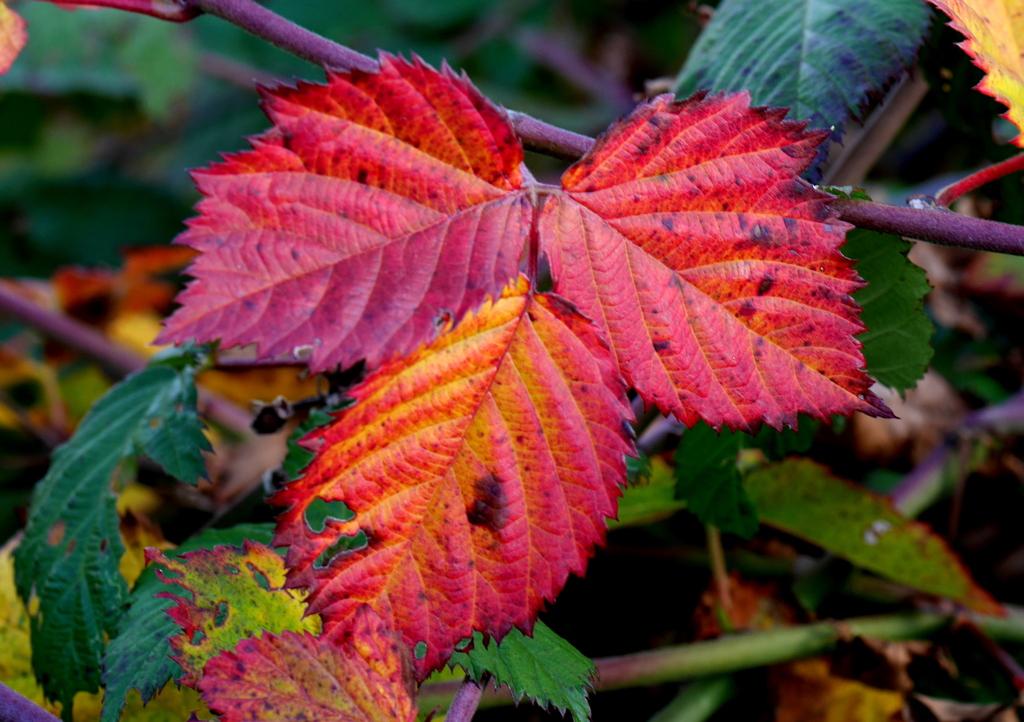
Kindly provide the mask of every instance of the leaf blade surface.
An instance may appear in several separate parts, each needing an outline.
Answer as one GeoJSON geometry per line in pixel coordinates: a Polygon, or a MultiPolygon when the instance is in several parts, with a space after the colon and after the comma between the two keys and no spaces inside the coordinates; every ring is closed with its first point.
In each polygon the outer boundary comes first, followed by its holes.
{"type": "Polygon", "coordinates": [[[351,392],[357,403],[339,414],[334,425],[312,432],[303,443],[319,452],[302,477],[284,487],[273,502],[284,507],[274,542],[288,548],[289,584],[310,589],[310,611],[322,614],[326,631],[345,623],[364,602],[371,605],[421,652],[415,662],[420,679],[448,659],[456,643],[480,630],[500,640],[514,626],[529,631],[539,608],[559,592],[570,572],[582,575],[595,544],[600,543],[626,477],[624,455],[633,453],[623,385],[595,328],[558,297],[530,294],[524,278],[497,303],[488,305],[422,351],[387,365],[351,392]],[[343,502],[356,516],[310,523],[308,512],[315,501],[343,502]],[[368,541],[360,548],[337,551],[335,545],[362,533],[368,541]]]}
{"type": "Polygon", "coordinates": [[[329,74],[328,86],[306,84],[263,91],[264,108],[275,127],[253,141],[254,150],[227,157],[225,162],[194,174],[203,198],[198,207],[200,215],[177,241],[202,252],[188,272],[196,278],[179,297],[182,307],[168,321],[159,343],[187,339],[220,339],[226,347],[256,343],[260,357],[307,356],[314,371],[364,360],[372,368],[393,355],[407,353],[432,338],[448,319],[457,320],[490,297],[496,298],[516,271],[533,212],[520,188],[522,149],[505,115],[446,66],[439,73],[416,58],[412,63],[382,54],[380,73],[329,74]]]}
{"type": "Polygon", "coordinates": [[[795,425],[798,412],[826,421],[832,413],[892,414],[871,392],[856,334],[864,330],[851,294],[863,284],[839,249],[848,228],[828,208],[829,197],[798,177],[811,161],[824,134],[803,132],[804,125],[782,120],[785,111],[750,107],[746,93],[706,97],[701,93],[679,103],[664,95],[642,106],[599,138],[590,152],[563,176],[563,192],[547,198],[540,220],[540,244],[551,263],[555,292],[569,299],[601,328],[614,349],[622,374],[643,398],[691,426],[701,419],[711,426],[751,431],[762,422],[777,429],[795,425]]]}

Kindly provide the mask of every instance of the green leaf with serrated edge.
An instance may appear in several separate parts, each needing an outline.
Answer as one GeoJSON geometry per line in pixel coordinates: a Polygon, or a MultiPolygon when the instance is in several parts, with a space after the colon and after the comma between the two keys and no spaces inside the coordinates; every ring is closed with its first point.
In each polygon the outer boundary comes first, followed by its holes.
{"type": "Polygon", "coordinates": [[[290,436],[287,443],[287,454],[281,466],[290,480],[294,482],[315,456],[314,452],[300,446],[299,441],[310,432],[335,421],[333,414],[346,408],[352,404],[351,400],[345,398],[340,405],[324,409],[317,408],[312,410],[306,420],[300,424],[290,436]]]}
{"type": "Polygon", "coordinates": [[[763,467],[747,474],[744,485],[763,523],[815,544],[859,566],[921,591],[955,600],[976,611],[999,614],[1001,609],[991,596],[975,583],[966,568],[944,540],[926,524],[908,519],[893,509],[888,499],[831,474],[827,468],[809,460],[795,458],[763,467]]]}
{"type": "Polygon", "coordinates": [[[195,409],[196,396],[191,365],[179,370],[159,363],[133,375],[111,389],[89,410],[72,439],[55,451],[49,471],[34,489],[25,537],[15,554],[17,590],[30,609],[39,606],[32,618],[33,666],[47,696],[61,702],[68,718],[76,691],[96,691],[100,682],[100,663],[106,636],[114,634],[128,598],[128,587],[118,568],[124,549],[119,534],[115,495],[111,487],[120,466],[145,454],[177,478],[194,483],[204,471],[201,451],[209,448],[195,409]]]}
{"type": "MultiPolygon", "coordinates": [[[[868,285],[852,295],[862,308],[861,320],[868,329],[856,337],[862,344],[868,373],[879,382],[901,392],[913,387],[923,376],[934,353],[931,343],[935,328],[924,312],[924,298],[931,289],[924,270],[909,260],[908,254],[913,245],[897,236],[855,228],[848,233],[842,252],[856,262],[855,269],[868,285]]],[[[871,200],[863,189],[851,186],[820,186],[821,189],[843,199],[871,200]]]]}
{"type": "Polygon", "coordinates": [[[472,650],[465,652],[454,652],[449,665],[460,665],[474,681],[480,682],[486,672],[491,675],[496,686],[504,684],[508,686],[517,702],[525,696],[541,707],[554,708],[564,715],[567,709],[577,722],[583,722],[590,719],[589,692],[592,688],[595,669],[592,661],[538,619],[531,638],[514,628],[498,645],[491,640],[488,647],[479,631],[474,634],[472,650]]]}
{"type": "Polygon", "coordinates": [[[676,498],[676,479],[670,466],[659,457],[647,459],[647,473],[626,487],[618,505],[618,519],[608,521],[608,530],[652,523],[669,517],[677,511],[686,507],[686,502],[676,498]]]}
{"type": "Polygon", "coordinates": [[[923,309],[924,298],[930,290],[924,271],[907,258],[912,244],[897,236],[859,229],[848,232],[843,254],[857,261],[855,268],[868,285],[852,295],[862,308],[861,319],[868,330],[856,336],[862,344],[868,373],[879,382],[901,392],[914,386],[923,376],[934,353],[930,343],[934,328],[923,309]]]}
{"type": "Polygon", "coordinates": [[[743,446],[747,448],[757,448],[764,452],[769,459],[778,460],[792,453],[806,453],[811,447],[820,424],[817,420],[802,415],[799,419],[797,431],[788,427],[779,432],[764,425],[755,436],[744,439],[743,446]]]}
{"type": "MultiPolygon", "coordinates": [[[[118,722],[130,689],[139,689],[144,704],[154,697],[169,680],[179,678],[184,670],[171,659],[172,651],[169,638],[180,632],[180,627],[165,613],[175,602],[154,595],[168,590],[168,585],[160,581],[155,572],[156,565],[149,565],[142,573],[130,595],[130,606],[121,620],[117,635],[109,644],[104,655],[102,681],[105,688],[101,722],[118,722]]],[[[226,544],[240,546],[245,539],[271,545],[274,523],[243,524],[227,529],[210,529],[186,541],[177,549],[165,552],[166,556],[174,558],[186,552],[226,544]]]]}
{"type": "Polygon", "coordinates": [[[702,523],[714,525],[722,531],[749,538],[757,531],[758,523],[756,511],[744,491],[736,462],[747,435],[724,428],[718,433],[705,423],[701,422],[684,433],[675,454],[676,497],[686,502],[687,507],[702,523]]]}
{"type": "Polygon", "coordinates": [[[812,127],[833,129],[836,138],[847,120],[859,118],[894,80],[914,64],[932,15],[923,0],[863,0],[855,5],[829,0],[723,0],[693,47],[677,79],[675,93],[684,97],[699,89],[750,91],[754,104],[791,108],[789,118],[809,121],[812,127]]]}

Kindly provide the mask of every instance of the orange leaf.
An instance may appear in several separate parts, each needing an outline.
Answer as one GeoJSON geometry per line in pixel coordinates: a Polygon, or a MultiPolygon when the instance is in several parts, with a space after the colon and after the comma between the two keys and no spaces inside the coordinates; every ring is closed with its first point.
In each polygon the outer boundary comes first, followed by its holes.
{"type": "Polygon", "coordinates": [[[859,682],[832,676],[827,658],[813,658],[797,661],[772,669],[772,687],[779,698],[775,712],[775,722],[887,722],[902,719],[900,712],[903,707],[903,693],[877,689],[859,682]]]}
{"type": "Polygon", "coordinates": [[[21,17],[7,7],[3,0],[0,0],[0,74],[7,73],[28,40],[27,25],[21,17]]]}
{"type": "Polygon", "coordinates": [[[607,518],[614,516],[625,474],[624,454],[632,454],[629,406],[609,352],[593,326],[558,296],[529,294],[525,278],[425,349],[385,365],[350,392],[354,406],[338,414],[334,423],[307,436],[302,444],[318,453],[301,478],[287,485],[272,501],[288,508],[279,518],[275,543],[288,547],[289,586],[310,587],[310,611],[320,613],[327,631],[340,627],[366,602],[391,623],[417,652],[416,670],[421,679],[448,659],[456,643],[478,630],[499,640],[515,626],[529,633],[539,609],[558,594],[570,573],[583,574],[594,545],[603,541],[607,518]],[[355,518],[310,518],[311,504],[343,501],[355,518]],[[335,553],[331,546],[362,531],[369,542],[362,548],[335,553]]]}
{"type": "MultiPolygon", "coordinates": [[[[987,74],[977,87],[981,91],[1007,105],[1009,109],[1003,116],[1024,132],[1024,8],[1018,0],[930,0],[952,19],[951,26],[968,39],[958,44],[987,74]]],[[[1018,135],[1013,142],[1024,148],[1024,135],[1018,135]]]]}
{"type": "Polygon", "coordinates": [[[308,359],[314,370],[351,365],[363,358],[371,368],[393,355],[408,353],[435,336],[448,319],[458,320],[490,296],[496,298],[516,273],[532,211],[520,188],[523,151],[506,116],[446,66],[439,73],[415,58],[412,63],[383,54],[380,74],[330,74],[327,87],[307,83],[263,91],[264,108],[276,127],[253,141],[254,150],[229,156],[224,163],[193,174],[201,192],[208,196],[198,205],[201,215],[177,241],[203,252],[188,271],[197,279],[178,297],[183,306],[169,320],[157,343],[220,339],[225,347],[256,343],[262,358],[289,355],[308,359]]]}
{"type": "Polygon", "coordinates": [[[795,427],[798,411],[827,422],[831,414],[892,415],[872,393],[856,334],[865,330],[850,294],[864,285],[839,250],[849,226],[837,220],[828,208],[829,197],[798,177],[814,158],[825,131],[804,133],[805,124],[782,120],[786,110],[750,108],[748,93],[706,97],[700,93],[679,103],[664,95],[642,106],[599,138],[593,149],[563,176],[564,192],[548,198],[540,223],[541,244],[550,259],[556,292],[571,300],[607,334],[624,375],[642,397],[690,426],[700,419],[717,429],[723,426],[750,431],[762,421],[779,430],[785,424],[795,427]]]}
{"type": "Polygon", "coordinates": [[[260,722],[264,720],[316,720],[320,722],[413,722],[418,714],[413,701],[414,688],[408,668],[408,653],[385,623],[365,604],[355,612],[352,631],[343,639],[326,640],[286,631],[281,636],[266,634],[262,638],[242,640],[233,652],[226,652],[208,662],[200,687],[204,701],[227,722],[260,722]]]}

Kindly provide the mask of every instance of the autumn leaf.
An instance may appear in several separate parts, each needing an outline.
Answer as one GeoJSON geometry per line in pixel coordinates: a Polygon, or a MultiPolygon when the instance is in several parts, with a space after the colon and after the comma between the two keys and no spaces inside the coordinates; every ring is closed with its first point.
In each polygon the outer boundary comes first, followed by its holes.
{"type": "MultiPolygon", "coordinates": [[[[951,26],[967,38],[958,45],[987,73],[977,88],[984,93],[1007,105],[1009,109],[1003,116],[1024,132],[1024,7],[1014,0],[930,0],[952,19],[951,26]]],[[[1024,135],[1018,135],[1012,142],[1024,148],[1024,135]]]]}
{"type": "Polygon", "coordinates": [[[4,1],[0,0],[0,74],[6,73],[28,41],[27,25],[23,19],[6,5],[4,1]]]}
{"type": "Polygon", "coordinates": [[[539,609],[559,592],[570,573],[582,574],[595,544],[604,541],[605,518],[613,517],[626,472],[623,455],[631,454],[630,413],[611,355],[591,324],[558,296],[529,294],[525,278],[425,349],[382,367],[349,393],[356,402],[331,425],[308,435],[302,444],[318,452],[301,478],[285,486],[272,501],[287,508],[280,517],[275,542],[288,548],[289,585],[310,588],[310,610],[322,614],[326,631],[344,624],[364,602],[371,605],[400,632],[413,650],[420,679],[449,658],[455,644],[478,630],[499,640],[514,626],[528,633],[539,609]],[[309,517],[315,502],[344,503],[355,518],[309,517]],[[363,533],[367,540],[363,547],[340,552],[335,545],[363,533]]]}
{"type": "Polygon", "coordinates": [[[185,670],[178,683],[195,687],[208,661],[222,651],[232,648],[239,641],[267,630],[276,633],[286,630],[299,631],[319,631],[319,620],[314,617],[304,618],[305,606],[299,593],[284,589],[285,569],[281,557],[267,546],[246,540],[241,548],[225,545],[189,552],[172,559],[155,549],[147,549],[147,559],[162,566],[156,570],[157,576],[166,583],[174,585],[191,594],[191,599],[179,593],[167,591],[157,595],[178,603],[166,612],[181,628],[181,632],[170,638],[172,658],[185,670]]]}
{"type": "Polygon", "coordinates": [[[891,722],[903,707],[904,695],[899,692],[877,689],[857,681],[843,679],[832,675],[828,660],[822,657],[792,662],[772,669],[772,687],[778,699],[775,715],[776,722],[891,722]]]}
{"type": "Polygon", "coordinates": [[[351,628],[342,638],[327,640],[287,631],[280,635],[266,634],[261,638],[242,640],[234,651],[226,651],[208,663],[200,687],[204,701],[227,722],[261,722],[265,720],[317,720],[323,722],[413,722],[418,715],[414,702],[414,687],[408,663],[408,651],[382,619],[366,604],[355,612],[351,628]]]}
{"type": "Polygon", "coordinates": [[[723,426],[750,431],[762,421],[772,427],[795,426],[799,411],[818,419],[860,411],[873,416],[889,416],[889,411],[871,392],[856,334],[864,330],[851,294],[863,285],[839,249],[849,225],[837,220],[828,205],[829,197],[798,177],[813,159],[825,132],[803,132],[804,124],[783,120],[784,110],[750,108],[747,93],[711,96],[700,93],[679,103],[664,95],[642,106],[601,136],[591,151],[563,175],[563,191],[548,197],[540,221],[540,244],[550,260],[556,290],[597,323],[611,343],[622,372],[643,399],[691,426],[701,419],[716,429],[723,426]]]}
{"type": "Polygon", "coordinates": [[[256,343],[261,357],[307,356],[314,371],[365,359],[370,368],[393,355],[408,353],[490,297],[497,298],[516,272],[533,210],[520,188],[523,151],[507,118],[470,84],[446,67],[439,73],[415,58],[412,63],[383,54],[380,74],[330,74],[328,86],[305,83],[263,91],[265,110],[276,127],[253,140],[254,150],[229,156],[225,162],[193,175],[205,199],[197,206],[201,214],[177,241],[203,252],[187,272],[196,278],[178,298],[182,306],[169,320],[157,343],[220,339],[225,347],[256,343]]]}

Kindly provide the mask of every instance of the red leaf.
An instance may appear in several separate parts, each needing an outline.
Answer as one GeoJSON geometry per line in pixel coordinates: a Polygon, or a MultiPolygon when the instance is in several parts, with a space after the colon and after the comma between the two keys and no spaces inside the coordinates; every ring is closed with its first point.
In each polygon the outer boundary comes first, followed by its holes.
{"type": "Polygon", "coordinates": [[[831,414],[892,415],[871,392],[856,334],[864,330],[850,294],[863,285],[839,249],[849,225],[836,220],[826,204],[829,198],[798,177],[814,158],[825,131],[804,132],[805,124],[782,120],[786,110],[750,108],[748,93],[705,97],[701,93],[679,103],[664,95],[642,106],[602,136],[591,151],[562,177],[564,192],[547,198],[540,223],[541,245],[550,260],[556,290],[597,323],[611,341],[622,372],[643,398],[691,425],[701,418],[714,427],[750,430],[762,421],[777,429],[796,423],[798,411],[826,421],[831,414]]]}
{"type": "Polygon", "coordinates": [[[26,22],[16,13],[8,8],[4,0],[0,0],[0,74],[6,73],[10,68],[27,42],[28,38],[26,22]]]}
{"type": "Polygon", "coordinates": [[[422,653],[415,665],[420,679],[446,661],[455,644],[478,629],[500,640],[514,625],[529,633],[539,609],[560,591],[570,572],[582,575],[595,544],[603,541],[607,517],[613,517],[625,475],[624,454],[634,454],[629,438],[631,413],[610,353],[593,326],[558,296],[531,295],[523,278],[496,303],[487,305],[428,347],[384,366],[350,393],[356,403],[331,425],[308,435],[302,444],[318,453],[301,478],[287,485],[273,501],[288,508],[279,518],[276,543],[288,547],[289,585],[310,587],[309,611],[320,613],[327,631],[342,624],[368,602],[422,653]],[[343,502],[356,514],[353,520],[328,519],[321,530],[311,528],[304,513],[318,499],[343,502]],[[343,536],[352,536],[364,531],[369,542],[364,548],[335,554],[329,549],[343,536]]]}
{"type": "Polygon", "coordinates": [[[262,722],[266,720],[315,720],[319,722],[413,722],[417,715],[407,665],[408,652],[376,614],[365,604],[356,611],[351,631],[343,639],[327,640],[287,631],[280,636],[265,633],[261,638],[242,640],[233,652],[225,652],[208,663],[199,686],[206,705],[222,715],[223,722],[262,722]]]}
{"type": "Polygon", "coordinates": [[[500,291],[516,272],[532,213],[527,197],[514,191],[521,186],[522,149],[506,116],[446,65],[440,73],[421,62],[381,55],[381,73],[330,74],[327,87],[307,83],[263,91],[265,110],[276,127],[251,142],[255,150],[228,156],[225,162],[193,175],[205,198],[198,206],[200,215],[177,241],[203,252],[188,272],[196,278],[178,298],[183,307],[170,318],[157,343],[220,339],[225,346],[257,344],[260,357],[307,354],[314,371],[364,360],[371,368],[391,356],[408,353],[432,338],[448,319],[457,320],[500,291]]]}

